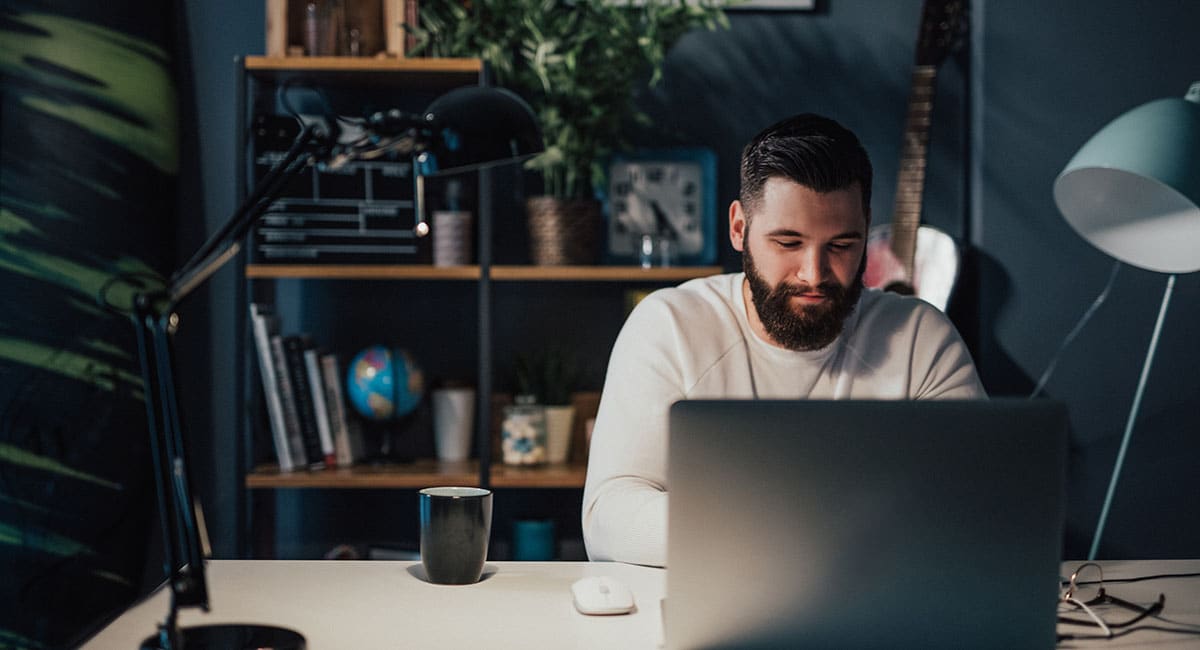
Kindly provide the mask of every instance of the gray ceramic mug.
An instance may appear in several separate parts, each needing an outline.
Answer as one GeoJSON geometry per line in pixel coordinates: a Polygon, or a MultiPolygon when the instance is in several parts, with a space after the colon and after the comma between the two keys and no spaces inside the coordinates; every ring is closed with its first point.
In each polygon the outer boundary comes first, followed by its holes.
{"type": "Polygon", "coordinates": [[[474,487],[433,487],[420,490],[420,555],[428,581],[439,584],[471,584],[480,580],[487,554],[492,516],[492,491],[474,487]]]}

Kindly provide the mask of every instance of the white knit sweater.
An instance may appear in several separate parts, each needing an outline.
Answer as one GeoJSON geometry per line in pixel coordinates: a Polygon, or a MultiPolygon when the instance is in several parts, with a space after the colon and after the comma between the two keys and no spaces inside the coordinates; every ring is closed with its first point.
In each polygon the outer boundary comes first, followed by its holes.
{"type": "Polygon", "coordinates": [[[721,398],[908,399],[986,397],[968,352],[952,324],[941,312],[921,300],[867,289],[839,339],[825,349],[809,352],[786,351],[764,341],[751,331],[742,291],[744,273],[708,277],[652,293],[636,307],[621,330],[612,353],[591,442],[581,524],[590,559],[665,566],[668,482],[666,474],[667,415],[670,405],[680,399],[721,398]]]}

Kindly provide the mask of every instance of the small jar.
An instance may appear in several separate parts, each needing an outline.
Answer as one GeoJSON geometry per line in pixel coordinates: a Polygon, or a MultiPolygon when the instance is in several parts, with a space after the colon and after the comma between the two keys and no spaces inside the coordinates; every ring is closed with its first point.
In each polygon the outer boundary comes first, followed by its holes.
{"type": "Polygon", "coordinates": [[[502,428],[502,456],[504,464],[525,466],[545,464],[548,458],[547,449],[547,429],[544,408],[536,403],[536,398],[532,395],[517,395],[513,405],[505,407],[502,428]]]}
{"type": "Polygon", "coordinates": [[[668,234],[642,234],[639,252],[640,267],[647,269],[655,266],[666,267],[672,267],[677,265],[677,247],[675,238],[668,234]]]}

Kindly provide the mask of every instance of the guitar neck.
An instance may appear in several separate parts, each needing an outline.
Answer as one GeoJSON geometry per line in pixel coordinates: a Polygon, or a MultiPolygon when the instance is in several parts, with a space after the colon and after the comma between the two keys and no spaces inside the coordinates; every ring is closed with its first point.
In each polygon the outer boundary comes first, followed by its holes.
{"type": "Polygon", "coordinates": [[[917,231],[920,225],[930,129],[937,68],[933,65],[917,65],[913,70],[904,137],[891,225],[891,248],[897,259],[903,264],[909,278],[913,278],[917,231]]]}

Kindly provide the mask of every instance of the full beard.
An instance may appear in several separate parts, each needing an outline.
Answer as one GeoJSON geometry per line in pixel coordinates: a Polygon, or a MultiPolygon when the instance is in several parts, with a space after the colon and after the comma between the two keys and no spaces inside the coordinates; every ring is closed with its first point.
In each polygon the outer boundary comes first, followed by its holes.
{"type": "Polygon", "coordinates": [[[865,254],[855,277],[848,288],[834,281],[822,282],[814,288],[808,284],[790,284],[784,281],[773,287],[760,275],[748,247],[743,253],[743,267],[751,292],[752,300],[764,328],[774,341],[788,349],[799,351],[811,351],[825,348],[836,340],[843,330],[846,320],[855,310],[863,289],[863,276],[866,266],[865,254]],[[827,297],[822,304],[793,307],[790,298],[818,290],[827,297]]]}

